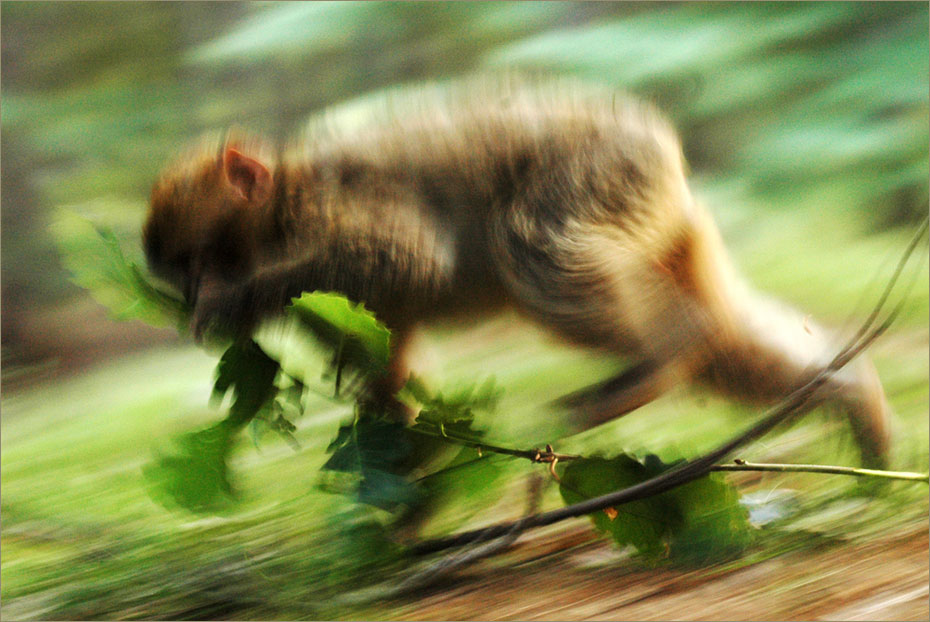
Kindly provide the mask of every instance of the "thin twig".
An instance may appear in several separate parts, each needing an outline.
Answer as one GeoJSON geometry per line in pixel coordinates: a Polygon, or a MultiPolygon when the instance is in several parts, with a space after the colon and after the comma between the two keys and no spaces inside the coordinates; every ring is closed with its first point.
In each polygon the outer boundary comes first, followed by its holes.
{"type": "Polygon", "coordinates": [[[753,463],[740,461],[734,464],[725,464],[712,466],[710,471],[758,471],[781,472],[808,472],[813,473],[876,477],[889,479],[930,482],[930,476],[926,473],[877,470],[850,467],[806,464],[753,463]]]}
{"type": "MultiPolygon", "coordinates": [[[[909,242],[897,264],[892,276],[870,314],[854,336],[849,341],[850,345],[854,345],[871,327],[877,318],[888,299],[901,274],[927,229],[930,222],[930,216],[923,219],[909,242]]],[[[894,312],[895,316],[900,307],[900,303],[894,312]]]]}
{"type": "Polygon", "coordinates": [[[522,450],[504,447],[460,437],[447,431],[435,432],[424,426],[415,426],[411,431],[435,438],[442,439],[454,444],[475,449],[481,453],[486,452],[526,459],[536,463],[551,463],[559,461],[568,461],[583,458],[579,455],[556,453],[549,444],[544,451],[539,449],[522,450]]]}

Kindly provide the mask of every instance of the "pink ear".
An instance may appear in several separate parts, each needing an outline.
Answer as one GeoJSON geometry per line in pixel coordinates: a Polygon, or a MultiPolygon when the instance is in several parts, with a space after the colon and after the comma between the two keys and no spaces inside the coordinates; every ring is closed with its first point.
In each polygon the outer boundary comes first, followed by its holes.
{"type": "Polygon", "coordinates": [[[223,165],[227,178],[236,192],[244,199],[251,202],[262,202],[270,196],[272,185],[271,175],[266,166],[259,161],[245,155],[233,147],[226,147],[223,158],[223,165]]]}

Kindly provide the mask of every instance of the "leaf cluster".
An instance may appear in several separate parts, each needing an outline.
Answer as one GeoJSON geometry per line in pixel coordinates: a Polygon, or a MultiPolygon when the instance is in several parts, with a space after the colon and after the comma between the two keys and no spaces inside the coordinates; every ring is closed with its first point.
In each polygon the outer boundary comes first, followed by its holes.
{"type": "Polygon", "coordinates": [[[278,374],[278,364],[267,356],[253,341],[232,344],[222,356],[218,364],[213,393],[214,400],[221,401],[228,392],[233,395],[226,419],[203,430],[185,434],[174,440],[172,449],[157,456],[154,462],[142,470],[155,500],[169,507],[179,507],[197,513],[216,513],[229,510],[235,500],[235,493],[230,478],[228,463],[237,432],[256,417],[270,409],[278,393],[275,381],[278,374]]]}
{"type": "MultiPolygon", "coordinates": [[[[657,558],[667,554],[678,560],[698,562],[729,556],[741,552],[752,539],[745,511],[734,488],[721,477],[713,475],[692,482],[658,495],[592,514],[591,519],[597,529],[607,534],[619,545],[631,545],[645,557],[657,558]]],[[[573,460],[561,470],[559,491],[565,503],[570,505],[644,482],[678,465],[680,461],[668,465],[654,455],[648,455],[642,461],[625,453],[610,458],[596,457],[573,460]]]]}
{"type": "Polygon", "coordinates": [[[447,395],[430,393],[418,378],[412,377],[398,396],[407,404],[420,410],[413,425],[405,425],[390,417],[375,404],[364,402],[357,404],[354,418],[340,427],[336,437],[326,450],[333,454],[324,465],[324,489],[352,494],[359,502],[404,515],[418,511],[454,486],[452,480],[468,482],[478,474],[488,483],[497,473],[492,461],[479,457],[471,447],[480,444],[485,432],[474,427],[475,410],[492,410],[500,394],[491,379],[478,387],[471,385],[454,390],[447,395]]]}
{"type": "Polygon", "coordinates": [[[112,230],[100,227],[72,210],[60,209],[50,228],[56,239],[63,265],[71,272],[73,282],[89,291],[96,300],[109,309],[114,318],[120,320],[137,319],[155,326],[173,326],[185,331],[189,321],[190,310],[180,298],[169,293],[152,283],[137,261],[128,259],[112,230]]]}

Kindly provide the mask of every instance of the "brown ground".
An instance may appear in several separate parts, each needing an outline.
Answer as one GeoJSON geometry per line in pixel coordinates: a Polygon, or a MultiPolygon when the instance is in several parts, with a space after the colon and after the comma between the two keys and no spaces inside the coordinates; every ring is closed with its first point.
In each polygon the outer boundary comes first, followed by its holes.
{"type": "Polygon", "coordinates": [[[927,620],[930,615],[928,605],[928,533],[926,524],[861,543],[848,543],[789,553],[748,566],[693,569],[645,569],[623,561],[613,546],[579,523],[577,528],[526,534],[511,552],[465,570],[443,584],[389,606],[390,619],[429,620],[927,620]]]}

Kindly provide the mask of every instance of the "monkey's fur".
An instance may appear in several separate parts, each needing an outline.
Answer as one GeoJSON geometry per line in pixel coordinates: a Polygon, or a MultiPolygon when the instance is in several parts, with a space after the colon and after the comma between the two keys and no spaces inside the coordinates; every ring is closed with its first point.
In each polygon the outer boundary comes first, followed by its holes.
{"type": "MultiPolygon", "coordinates": [[[[625,373],[570,402],[588,426],[622,414],[651,401],[680,381],[694,380],[728,395],[758,403],[771,402],[793,390],[835,352],[822,332],[797,313],[750,292],[734,274],[711,218],[689,191],[681,145],[672,127],[650,106],[621,95],[563,83],[531,85],[498,80],[403,96],[398,106],[336,130],[323,121],[309,136],[279,155],[259,140],[231,134],[221,141],[206,142],[171,166],[155,184],[143,236],[150,269],[180,288],[193,308],[196,335],[207,329],[247,334],[259,320],[277,312],[302,291],[337,291],[368,306],[395,331],[391,371],[378,390],[387,399],[405,381],[404,346],[411,331],[430,318],[513,306],[571,342],[640,361],[625,373]]],[[[866,464],[883,465],[889,442],[889,408],[874,368],[864,359],[834,375],[817,400],[837,403],[848,415],[866,464]]]]}

